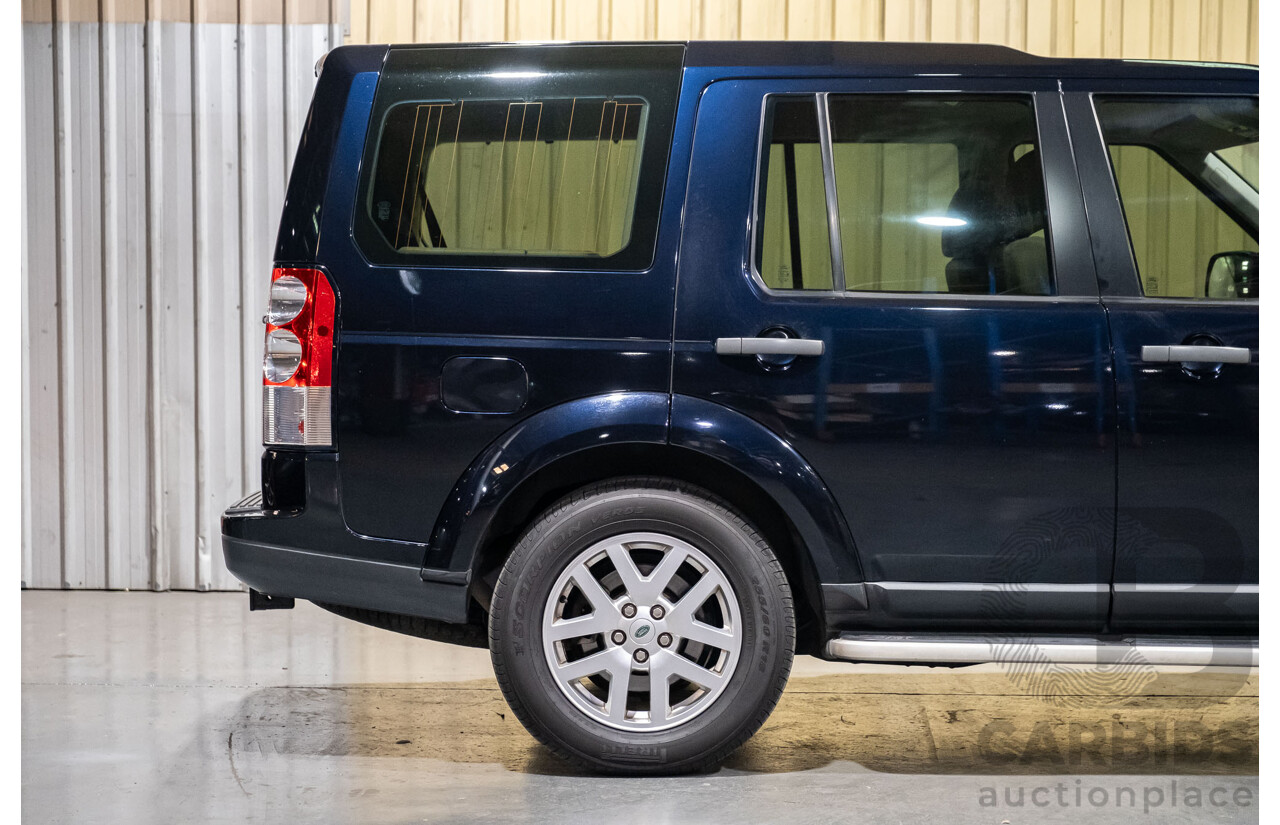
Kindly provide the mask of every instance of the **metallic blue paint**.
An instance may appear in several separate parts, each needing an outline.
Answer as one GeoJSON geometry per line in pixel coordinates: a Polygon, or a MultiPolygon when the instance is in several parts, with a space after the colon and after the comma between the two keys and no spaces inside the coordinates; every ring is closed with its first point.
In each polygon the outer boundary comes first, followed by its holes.
{"type": "MultiPolygon", "coordinates": [[[[341,163],[329,177],[318,253],[330,273],[340,299],[341,350],[336,363],[335,446],[342,452],[343,506],[348,526],[363,534],[425,542],[431,534],[442,502],[478,455],[510,428],[538,412],[576,399],[616,392],[665,393],[669,388],[670,338],[675,255],[680,208],[683,168],[679,132],[690,129],[691,113],[676,118],[653,267],[641,272],[474,269],[431,264],[412,268],[372,265],[352,236],[352,223],[361,172],[356,163],[341,163]],[[528,401],[512,415],[451,412],[441,401],[439,379],[444,362],[457,356],[504,356],[522,363],[529,375],[528,401]],[[626,307],[626,312],[601,312],[601,307],[626,307]],[[390,476],[399,480],[393,487],[383,483],[390,476]]],[[[373,83],[353,83],[334,152],[338,158],[363,158],[375,99],[373,83]]],[[[479,50],[496,65],[518,53],[507,46],[479,50]]],[[[340,49],[327,60],[322,77],[345,63],[332,61],[340,49]]]]}
{"type": "Polygon", "coordinates": [[[793,446],[767,427],[732,407],[688,395],[675,394],[672,400],[670,443],[713,458],[741,472],[780,505],[797,530],[813,563],[819,581],[826,583],[862,582],[862,575],[854,543],[837,502],[817,473],[793,446]]]}
{"type": "MultiPolygon", "coordinates": [[[[333,201],[331,185],[358,172],[358,167],[334,159],[348,158],[353,141],[362,143],[369,109],[387,46],[354,46],[335,49],[326,56],[295,156],[276,244],[275,257],[276,262],[310,263],[318,260],[322,221],[343,221],[346,209],[339,208],[349,201],[333,201]],[[325,211],[325,203],[335,207],[325,211]]],[[[264,284],[268,273],[263,272],[264,284]]]]}
{"type": "Polygon", "coordinates": [[[498,440],[489,445],[462,475],[440,507],[425,562],[425,570],[471,571],[475,552],[487,534],[497,511],[515,490],[537,472],[566,457],[589,450],[625,444],[663,445],[666,440],[670,399],[665,392],[621,392],[584,398],[546,409],[507,429],[498,440]]]}

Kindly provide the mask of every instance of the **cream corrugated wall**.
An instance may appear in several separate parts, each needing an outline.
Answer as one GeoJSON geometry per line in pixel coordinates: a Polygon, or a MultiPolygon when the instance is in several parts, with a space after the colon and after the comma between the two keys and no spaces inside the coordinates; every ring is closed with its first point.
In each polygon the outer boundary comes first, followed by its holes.
{"type": "Polygon", "coordinates": [[[1137,57],[1258,62],[1258,0],[207,0],[23,0],[25,184],[22,581],[27,587],[236,589],[220,558],[218,518],[222,508],[256,485],[260,435],[258,379],[265,287],[285,181],[314,80],[312,65],[334,43],[515,40],[560,39],[849,39],[999,43],[1045,55],[1137,57]]]}
{"type": "Polygon", "coordinates": [[[1002,44],[1048,56],[1160,58],[1258,63],[1258,0],[350,0],[350,42],[476,41],[568,39],[593,40],[702,39],[818,39],[977,42],[1002,44]]]}

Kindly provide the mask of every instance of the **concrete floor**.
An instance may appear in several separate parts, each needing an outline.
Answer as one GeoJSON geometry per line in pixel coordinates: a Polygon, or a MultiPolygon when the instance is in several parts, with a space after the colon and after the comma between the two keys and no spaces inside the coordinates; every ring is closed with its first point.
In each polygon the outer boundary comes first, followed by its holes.
{"type": "Polygon", "coordinates": [[[513,719],[492,679],[487,652],[439,645],[354,624],[300,601],[296,610],[249,614],[243,594],[23,592],[23,819],[33,823],[330,823],[543,822],[608,824],[626,822],[945,823],[1258,821],[1256,672],[1053,669],[1014,674],[993,666],[957,670],[832,664],[801,656],[782,702],[763,730],[721,769],[709,775],[659,779],[599,778],[577,774],[540,748],[513,719]]]}

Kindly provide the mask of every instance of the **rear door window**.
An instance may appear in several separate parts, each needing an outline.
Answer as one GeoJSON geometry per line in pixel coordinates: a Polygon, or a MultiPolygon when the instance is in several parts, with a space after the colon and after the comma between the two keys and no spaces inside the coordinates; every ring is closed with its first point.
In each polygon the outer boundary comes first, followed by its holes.
{"type": "Polygon", "coordinates": [[[1029,96],[948,96],[916,93],[904,95],[888,94],[773,96],[766,99],[757,201],[755,264],[761,281],[768,289],[1035,296],[1054,295],[1045,189],[1034,110],[1029,96]]]}
{"type": "Polygon", "coordinates": [[[871,291],[1024,295],[1046,295],[1052,292],[1047,241],[1044,182],[1036,142],[1035,116],[1029,100],[968,97],[950,99],[923,95],[832,95],[830,105],[834,174],[838,198],[846,290],[871,291]]]}
{"type": "Polygon", "coordinates": [[[758,271],[766,286],[773,289],[828,290],[833,289],[831,253],[816,100],[812,95],[802,97],[774,96],[767,98],[764,129],[766,144],[761,157],[759,207],[761,225],[756,237],[756,259],[758,271]]]}

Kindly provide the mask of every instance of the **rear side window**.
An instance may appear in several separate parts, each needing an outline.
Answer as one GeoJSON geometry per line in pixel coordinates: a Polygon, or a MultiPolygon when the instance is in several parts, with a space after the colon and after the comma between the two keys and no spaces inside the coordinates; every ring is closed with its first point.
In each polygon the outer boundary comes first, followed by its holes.
{"type": "Polygon", "coordinates": [[[370,204],[371,217],[386,241],[396,252],[447,255],[556,255],[608,257],[624,249],[630,238],[648,107],[642,98],[570,98],[466,100],[400,104],[389,112],[379,148],[380,182],[385,181],[370,204]]]}
{"type": "Polygon", "coordinates": [[[767,287],[775,289],[831,290],[833,286],[830,243],[815,97],[775,97],[768,98],[765,115],[765,150],[761,157],[760,228],[756,237],[758,270],[767,287]]]}
{"type": "Polygon", "coordinates": [[[572,269],[645,269],[651,264],[683,48],[667,45],[392,49],[377,92],[354,231],[363,252],[374,262],[392,265],[572,269]]]}

